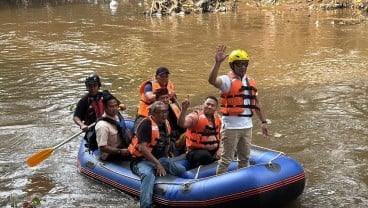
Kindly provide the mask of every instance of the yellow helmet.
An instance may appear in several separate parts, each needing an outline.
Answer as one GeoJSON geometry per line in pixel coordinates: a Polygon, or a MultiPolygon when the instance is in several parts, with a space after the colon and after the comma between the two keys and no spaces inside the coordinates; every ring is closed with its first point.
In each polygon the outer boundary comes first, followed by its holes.
{"type": "Polygon", "coordinates": [[[231,63],[235,61],[242,60],[244,60],[249,61],[249,57],[246,51],[245,50],[237,49],[239,50],[235,50],[231,52],[228,59],[229,63],[231,63]]]}

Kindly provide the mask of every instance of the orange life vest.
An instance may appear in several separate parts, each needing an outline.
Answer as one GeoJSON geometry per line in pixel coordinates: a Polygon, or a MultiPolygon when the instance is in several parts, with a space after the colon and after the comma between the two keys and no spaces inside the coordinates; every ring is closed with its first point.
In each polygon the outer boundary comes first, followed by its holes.
{"type": "Polygon", "coordinates": [[[219,142],[221,139],[220,134],[221,124],[221,120],[217,113],[215,113],[215,120],[214,127],[209,127],[209,122],[207,118],[204,114],[203,111],[195,111],[198,115],[198,120],[197,124],[193,127],[192,128],[188,128],[186,132],[186,145],[188,149],[202,149],[213,150],[219,147],[219,142]]]}
{"type": "MultiPolygon", "coordinates": [[[[149,115],[149,109],[150,105],[155,101],[151,101],[146,98],[144,94],[144,90],[145,86],[147,83],[151,83],[152,85],[152,92],[155,93],[157,89],[163,88],[161,87],[157,80],[152,81],[146,80],[148,81],[145,81],[141,84],[139,90],[138,88],[138,92],[141,96],[141,98],[139,103],[138,110],[137,114],[145,117],[149,115]]],[[[169,94],[175,91],[175,89],[173,83],[170,81],[169,81],[166,87],[168,91],[169,94]]]]}
{"type": "MultiPolygon", "coordinates": [[[[145,117],[137,126],[138,129],[144,120],[149,119],[151,123],[151,129],[152,131],[151,136],[151,140],[148,146],[149,151],[151,152],[154,147],[156,146],[159,141],[163,141],[160,138],[160,134],[158,125],[156,123],[151,117],[152,116],[147,116],[149,117],[145,117]]],[[[129,151],[133,157],[143,157],[142,153],[139,150],[139,141],[137,135],[134,135],[132,139],[132,141],[128,148],[129,151]]],[[[169,122],[166,120],[165,122],[168,136],[169,135],[171,135],[171,128],[169,122]]],[[[169,142],[171,141],[169,140],[168,140],[169,142]]]]}
{"type": "Polygon", "coordinates": [[[233,116],[237,116],[252,117],[254,109],[260,109],[256,105],[256,99],[257,91],[255,81],[251,78],[245,78],[247,85],[248,86],[244,86],[241,80],[231,71],[228,75],[231,81],[230,91],[226,93],[221,93],[221,107],[220,111],[222,115],[229,116],[229,115],[233,116]],[[250,109],[250,114],[242,114],[246,108],[250,109]],[[249,99],[249,104],[244,104],[244,100],[249,99]],[[248,90],[248,94],[244,94],[244,90],[248,90]]]}

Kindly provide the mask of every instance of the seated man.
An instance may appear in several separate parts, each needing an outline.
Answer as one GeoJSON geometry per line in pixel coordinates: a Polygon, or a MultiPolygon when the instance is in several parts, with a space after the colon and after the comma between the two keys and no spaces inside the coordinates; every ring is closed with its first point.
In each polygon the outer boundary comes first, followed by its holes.
{"type": "MultiPolygon", "coordinates": [[[[82,130],[86,133],[84,138],[87,142],[88,149],[92,151],[98,149],[96,138],[95,130],[94,126],[89,129],[88,126],[96,122],[104,114],[103,96],[110,93],[106,90],[100,91],[101,85],[100,76],[93,74],[86,77],[85,81],[85,85],[88,92],[79,100],[73,116],[73,120],[80,128],[82,130]]],[[[121,110],[124,110],[124,106],[125,105],[121,104],[121,110]]]]}
{"type": "Polygon", "coordinates": [[[102,100],[103,92],[100,91],[101,83],[99,76],[95,74],[93,74],[86,77],[85,81],[85,85],[88,92],[79,100],[73,116],[73,120],[84,132],[88,132],[88,126],[97,121],[97,119],[101,117],[104,111],[103,106],[102,100]]]}
{"type": "Polygon", "coordinates": [[[140,96],[140,99],[138,108],[137,112],[135,125],[137,125],[141,120],[149,115],[149,107],[153,102],[157,101],[156,91],[161,88],[165,88],[168,90],[168,94],[170,98],[170,100],[174,101],[176,100],[176,96],[174,84],[169,80],[169,74],[170,74],[169,70],[165,67],[159,67],[156,71],[156,73],[153,79],[144,81],[140,86],[138,91],[140,96]]]}
{"type": "Polygon", "coordinates": [[[156,176],[160,177],[169,174],[180,176],[186,171],[185,167],[175,163],[172,159],[168,157],[170,141],[171,128],[167,118],[168,107],[162,101],[155,101],[151,106],[151,115],[143,119],[137,126],[136,134],[133,138],[131,143],[128,148],[133,157],[131,164],[131,168],[132,172],[139,176],[141,180],[140,208],[151,207],[153,203],[152,198],[156,176]]]}
{"type": "Polygon", "coordinates": [[[100,158],[103,160],[130,159],[130,154],[127,148],[130,143],[131,134],[128,128],[126,128],[125,122],[123,118],[119,112],[119,102],[112,94],[108,94],[103,97],[104,113],[97,123],[95,127],[97,144],[100,151],[100,158]]]}
{"type": "Polygon", "coordinates": [[[170,103],[170,99],[169,94],[167,88],[159,88],[161,89],[157,89],[155,95],[156,95],[156,99],[157,101],[161,101],[167,105],[168,107],[168,113],[167,120],[169,121],[171,128],[171,134],[172,142],[170,150],[171,156],[175,156],[185,152],[184,149],[185,149],[185,145],[184,144],[181,148],[180,146],[176,146],[176,142],[182,134],[184,134],[185,130],[178,126],[177,122],[178,120],[173,108],[177,108],[180,113],[180,110],[175,103],[170,103]]]}
{"type": "Polygon", "coordinates": [[[189,98],[185,99],[182,103],[182,110],[178,121],[178,125],[183,128],[187,128],[186,133],[186,143],[187,153],[186,157],[190,164],[190,168],[194,168],[200,165],[207,165],[220,158],[222,149],[220,147],[220,142],[221,138],[220,134],[221,124],[221,120],[216,112],[218,104],[218,100],[213,96],[208,96],[205,100],[203,105],[203,109],[195,111],[186,116],[184,116],[190,104],[189,102],[189,98]]]}

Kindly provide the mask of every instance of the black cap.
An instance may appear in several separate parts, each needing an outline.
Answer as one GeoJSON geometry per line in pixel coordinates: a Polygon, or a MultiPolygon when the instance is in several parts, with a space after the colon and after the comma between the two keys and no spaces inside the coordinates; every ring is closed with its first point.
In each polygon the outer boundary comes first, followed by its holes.
{"type": "Polygon", "coordinates": [[[169,74],[170,74],[169,70],[165,67],[159,67],[156,71],[156,75],[169,74]]]}

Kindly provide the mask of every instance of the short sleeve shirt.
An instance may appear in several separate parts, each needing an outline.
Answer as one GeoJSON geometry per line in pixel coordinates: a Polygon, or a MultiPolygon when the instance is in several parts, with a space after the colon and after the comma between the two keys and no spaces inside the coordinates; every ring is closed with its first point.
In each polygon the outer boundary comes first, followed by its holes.
{"type": "MultiPolygon", "coordinates": [[[[137,131],[138,143],[142,143],[145,142],[150,143],[151,139],[152,132],[152,128],[151,121],[148,119],[144,119],[140,125],[138,126],[137,131]]],[[[154,156],[158,159],[162,157],[167,157],[167,152],[162,150],[158,150],[154,148],[153,149],[151,153],[154,156]]],[[[167,131],[164,129],[166,128],[164,124],[163,125],[159,125],[159,129],[160,133],[167,131]]]]}
{"type": "MultiPolygon", "coordinates": [[[[252,128],[253,126],[251,117],[231,116],[222,116],[222,120],[223,128],[230,129],[239,129],[252,128]]],[[[230,91],[231,85],[231,81],[228,75],[223,75],[219,77],[222,81],[222,85],[220,88],[221,93],[225,93],[230,91]]],[[[244,76],[242,80],[243,86],[247,86],[246,80],[246,76],[244,76]]],[[[245,111],[250,111],[250,109],[245,109],[244,114],[248,114],[251,112],[247,112],[245,111]]],[[[249,100],[245,100],[244,104],[249,104],[249,100]]],[[[243,92],[247,93],[249,92],[245,91],[243,92]]]]}
{"type": "MultiPolygon", "coordinates": [[[[80,118],[83,122],[84,120],[87,125],[94,123],[92,122],[96,122],[96,116],[93,112],[91,115],[87,115],[90,113],[88,109],[90,108],[90,104],[88,98],[89,100],[88,94],[86,94],[79,100],[73,116],[80,118]]],[[[97,97],[92,97],[92,99],[97,99],[97,97]]],[[[101,96],[101,93],[99,93],[99,96],[101,96]]]]}
{"type": "Polygon", "coordinates": [[[153,91],[152,90],[152,84],[153,83],[149,82],[145,85],[144,89],[144,93],[149,92],[153,91]]]}
{"type": "MultiPolygon", "coordinates": [[[[98,146],[99,147],[109,145],[107,146],[118,147],[121,145],[121,141],[116,125],[114,125],[106,121],[102,120],[98,121],[95,127],[96,134],[96,138],[98,146]]],[[[111,117],[105,114],[101,117],[108,117],[117,121],[119,121],[119,119],[116,115],[116,117],[111,117]]],[[[105,159],[107,158],[109,154],[107,153],[101,153],[101,159],[105,159]]]]}
{"type": "Polygon", "coordinates": [[[78,101],[77,106],[74,113],[74,116],[76,116],[80,118],[82,120],[86,119],[87,115],[85,114],[87,114],[88,104],[88,98],[86,95],[84,96],[78,101]]]}

